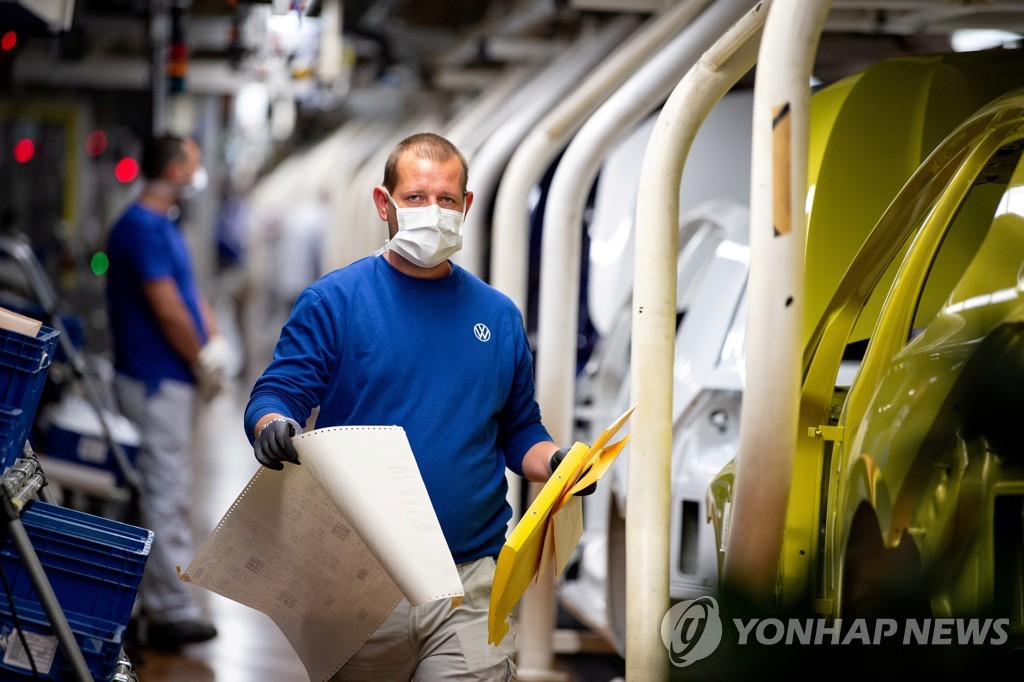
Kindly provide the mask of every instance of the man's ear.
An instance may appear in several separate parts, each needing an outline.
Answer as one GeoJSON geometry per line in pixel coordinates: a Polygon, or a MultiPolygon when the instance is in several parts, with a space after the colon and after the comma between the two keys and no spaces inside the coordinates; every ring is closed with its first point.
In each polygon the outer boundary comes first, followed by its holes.
{"type": "Polygon", "coordinates": [[[468,191],[465,196],[465,201],[464,199],[465,205],[464,214],[468,215],[469,210],[473,202],[474,195],[472,191],[468,191]]]}
{"type": "Polygon", "coordinates": [[[387,222],[388,220],[388,209],[390,202],[387,194],[384,188],[380,186],[376,186],[373,190],[373,200],[379,216],[381,220],[387,222]]]}

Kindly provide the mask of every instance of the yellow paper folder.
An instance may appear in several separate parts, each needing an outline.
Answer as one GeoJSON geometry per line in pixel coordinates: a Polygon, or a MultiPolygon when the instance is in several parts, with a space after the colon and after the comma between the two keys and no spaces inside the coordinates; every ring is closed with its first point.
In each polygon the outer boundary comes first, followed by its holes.
{"type": "Polygon", "coordinates": [[[605,430],[592,446],[576,442],[534,500],[503,546],[497,561],[489,608],[489,643],[499,644],[508,630],[506,619],[530,583],[543,572],[553,569],[555,577],[561,574],[583,531],[581,499],[574,494],[601,478],[628,440],[628,436],[608,446],[609,441],[626,421],[635,409],[634,405],[605,430]]]}

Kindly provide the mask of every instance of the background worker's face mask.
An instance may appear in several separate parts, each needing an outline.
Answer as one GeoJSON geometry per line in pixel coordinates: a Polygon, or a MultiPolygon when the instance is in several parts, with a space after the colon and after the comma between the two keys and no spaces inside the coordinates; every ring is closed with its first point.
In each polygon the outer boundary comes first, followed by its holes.
{"type": "Polygon", "coordinates": [[[462,241],[461,230],[465,213],[441,208],[435,204],[423,207],[399,207],[385,188],[388,198],[395,207],[397,218],[398,231],[384,247],[402,256],[414,264],[424,268],[431,268],[441,263],[461,249],[462,241]]]}
{"type": "Polygon", "coordinates": [[[147,183],[148,191],[168,196],[177,201],[186,201],[193,198],[207,188],[209,183],[209,176],[204,166],[199,166],[193,173],[188,183],[183,184],[162,180],[152,180],[147,183]]]}
{"type": "Polygon", "coordinates": [[[181,189],[180,194],[181,198],[185,200],[189,200],[205,190],[208,186],[209,182],[208,172],[204,166],[199,166],[192,175],[190,182],[181,189]]]}

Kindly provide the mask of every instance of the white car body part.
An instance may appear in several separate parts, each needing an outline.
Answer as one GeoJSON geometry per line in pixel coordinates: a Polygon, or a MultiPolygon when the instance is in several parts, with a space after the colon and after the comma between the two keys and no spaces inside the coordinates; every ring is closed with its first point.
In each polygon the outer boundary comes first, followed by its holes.
{"type": "MultiPolygon", "coordinates": [[[[715,200],[684,217],[682,230],[689,236],[679,257],[680,286],[677,304],[681,319],[676,340],[673,376],[673,433],[670,580],[670,595],[675,601],[710,594],[716,589],[718,571],[714,533],[704,521],[704,497],[708,482],[736,453],[743,380],[743,349],[746,283],[749,250],[746,244],[747,208],[730,200],[715,200]]],[[[562,582],[560,596],[566,608],[591,629],[607,638],[622,653],[624,649],[625,619],[625,534],[627,445],[594,495],[586,499],[585,530],[579,549],[576,578],[562,582]]],[[[600,342],[578,386],[580,439],[590,443],[603,427],[628,408],[631,317],[626,314],[600,342]]]]}

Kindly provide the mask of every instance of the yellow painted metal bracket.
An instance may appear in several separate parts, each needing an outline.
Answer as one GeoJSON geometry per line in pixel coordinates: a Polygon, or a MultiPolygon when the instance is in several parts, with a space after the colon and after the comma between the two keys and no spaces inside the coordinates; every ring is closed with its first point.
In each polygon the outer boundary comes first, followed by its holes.
{"type": "Polygon", "coordinates": [[[824,440],[825,441],[842,442],[844,434],[844,427],[840,426],[820,425],[816,427],[809,427],[807,434],[808,436],[824,440]]]}

